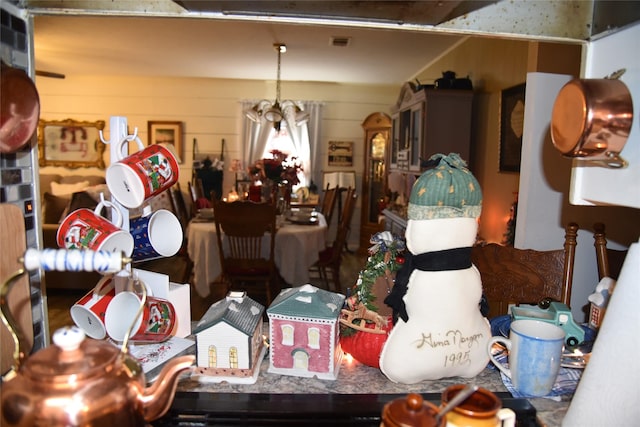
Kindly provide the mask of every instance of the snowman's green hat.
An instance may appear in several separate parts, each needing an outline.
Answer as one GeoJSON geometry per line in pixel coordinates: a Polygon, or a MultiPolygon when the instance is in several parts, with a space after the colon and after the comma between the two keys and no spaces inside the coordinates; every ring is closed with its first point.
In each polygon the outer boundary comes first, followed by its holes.
{"type": "Polygon", "coordinates": [[[408,218],[414,220],[422,220],[463,217],[478,218],[481,212],[482,194],[479,183],[466,166],[466,162],[455,152],[448,155],[440,154],[433,155],[426,164],[435,165],[432,169],[426,171],[415,181],[411,193],[408,208],[408,218]]]}

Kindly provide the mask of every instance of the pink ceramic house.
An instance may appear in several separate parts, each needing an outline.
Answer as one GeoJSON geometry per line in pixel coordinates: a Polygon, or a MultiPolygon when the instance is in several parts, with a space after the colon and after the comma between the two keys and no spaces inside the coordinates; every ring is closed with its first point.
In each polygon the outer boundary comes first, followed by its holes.
{"type": "Polygon", "coordinates": [[[215,303],[210,307],[196,326],[193,332],[197,342],[197,366],[194,370],[193,376],[204,382],[225,382],[251,384],[256,382],[266,349],[263,337],[263,322],[264,306],[251,299],[243,292],[230,292],[226,298],[215,303]]]}
{"type": "Polygon", "coordinates": [[[339,343],[339,315],[345,299],[344,295],[331,292],[307,284],[300,287],[283,289],[267,310],[269,321],[270,349],[270,361],[268,372],[295,376],[334,380],[336,379],[342,358],[342,353],[339,343]]]}

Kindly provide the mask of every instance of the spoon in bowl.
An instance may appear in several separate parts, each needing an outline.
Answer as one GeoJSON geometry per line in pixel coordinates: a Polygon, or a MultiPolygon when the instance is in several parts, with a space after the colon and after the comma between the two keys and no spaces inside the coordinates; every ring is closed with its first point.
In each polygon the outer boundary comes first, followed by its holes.
{"type": "Polygon", "coordinates": [[[436,422],[436,425],[439,425],[441,419],[450,411],[456,407],[469,397],[472,394],[477,391],[479,387],[474,384],[468,384],[449,401],[438,413],[435,418],[436,422]]]}

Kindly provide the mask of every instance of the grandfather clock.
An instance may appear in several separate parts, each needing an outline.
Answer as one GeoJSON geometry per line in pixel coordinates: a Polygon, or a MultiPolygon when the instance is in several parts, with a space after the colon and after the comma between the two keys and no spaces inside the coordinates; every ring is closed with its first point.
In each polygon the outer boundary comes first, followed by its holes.
{"type": "Polygon", "coordinates": [[[361,224],[360,235],[360,251],[364,253],[371,245],[369,241],[372,235],[384,229],[384,225],[378,221],[387,200],[387,176],[390,146],[391,126],[391,118],[386,114],[377,112],[369,115],[362,124],[364,131],[365,153],[365,159],[362,194],[361,224]]]}

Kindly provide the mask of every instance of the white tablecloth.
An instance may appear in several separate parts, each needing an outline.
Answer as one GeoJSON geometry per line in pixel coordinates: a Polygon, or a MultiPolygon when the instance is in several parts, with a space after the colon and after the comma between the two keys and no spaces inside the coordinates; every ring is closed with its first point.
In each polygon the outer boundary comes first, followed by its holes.
{"type": "MultiPolygon", "coordinates": [[[[298,225],[285,222],[276,233],[274,258],[281,276],[290,286],[299,286],[309,282],[309,269],[318,259],[318,253],[325,248],[326,244],[327,225],[324,217],[319,213],[319,220],[317,225],[298,225]]],[[[188,255],[194,263],[194,286],[200,296],[205,297],[210,293],[210,283],[217,279],[222,272],[218,250],[215,223],[192,221],[188,226],[187,232],[188,244],[188,255]]]]}

